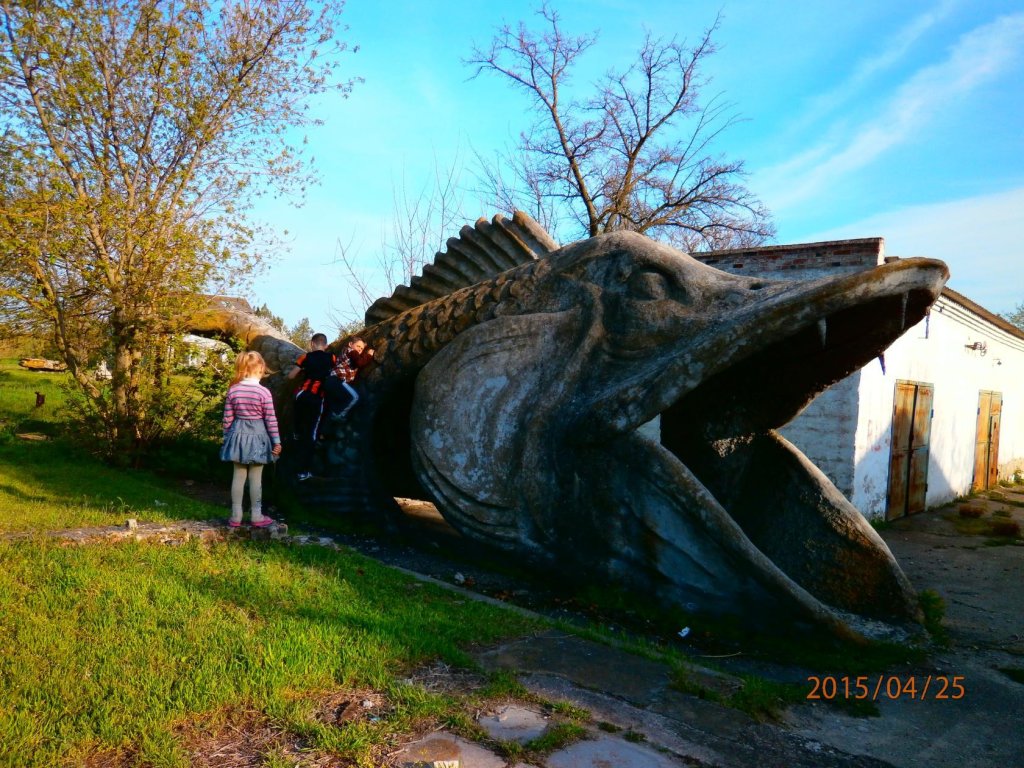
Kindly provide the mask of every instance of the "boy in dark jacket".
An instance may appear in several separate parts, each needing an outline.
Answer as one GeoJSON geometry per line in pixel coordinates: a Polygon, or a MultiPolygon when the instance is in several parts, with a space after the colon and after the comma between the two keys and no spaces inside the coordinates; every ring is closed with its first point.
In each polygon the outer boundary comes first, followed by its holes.
{"type": "Polygon", "coordinates": [[[304,373],[304,380],[296,396],[294,411],[294,420],[298,451],[298,480],[302,481],[311,477],[312,462],[320,420],[322,416],[324,404],[325,383],[337,362],[336,356],[326,350],[328,337],[322,333],[316,333],[311,338],[310,351],[300,356],[296,361],[296,366],[288,372],[287,377],[293,379],[304,373]]]}

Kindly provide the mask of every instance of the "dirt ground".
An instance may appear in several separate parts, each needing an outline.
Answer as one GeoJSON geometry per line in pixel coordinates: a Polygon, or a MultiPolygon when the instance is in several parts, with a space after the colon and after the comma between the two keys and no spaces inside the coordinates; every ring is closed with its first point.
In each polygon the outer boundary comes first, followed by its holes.
{"type": "MultiPolygon", "coordinates": [[[[934,589],[946,603],[945,625],[950,635],[949,647],[933,655],[926,666],[890,672],[901,682],[900,690],[887,679],[893,698],[884,695],[879,699],[880,717],[865,719],[847,716],[827,707],[801,706],[789,712],[789,725],[797,733],[840,748],[849,753],[873,756],[897,766],[996,768],[1024,765],[1024,729],[1020,722],[1024,704],[1024,600],[1024,546],[1020,540],[996,538],[985,532],[965,533],[957,530],[968,527],[959,517],[959,505],[954,504],[895,522],[881,533],[917,590],[934,589]],[[923,700],[921,690],[931,675],[931,686],[923,700]],[[911,679],[916,683],[916,696],[906,690],[911,679]],[[940,698],[944,684],[949,698],[940,698]],[[956,677],[963,691],[953,686],[956,677]]],[[[978,529],[987,521],[1014,520],[1024,527],[1024,494],[1006,490],[1002,499],[972,502],[984,511],[978,529]]]]}

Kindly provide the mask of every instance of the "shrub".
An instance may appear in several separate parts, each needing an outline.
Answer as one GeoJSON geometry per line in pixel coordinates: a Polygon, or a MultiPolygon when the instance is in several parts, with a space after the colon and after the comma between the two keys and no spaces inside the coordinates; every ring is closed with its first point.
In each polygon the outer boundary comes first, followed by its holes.
{"type": "Polygon", "coordinates": [[[948,630],[944,627],[943,622],[945,616],[946,606],[945,601],[939,593],[934,590],[928,589],[919,593],[918,602],[923,616],[925,628],[936,642],[942,645],[948,644],[949,640],[948,630]]]}
{"type": "Polygon", "coordinates": [[[993,535],[997,536],[1017,538],[1021,536],[1021,527],[1018,522],[1011,520],[998,519],[991,521],[990,526],[993,535]]]}
{"type": "MultiPolygon", "coordinates": [[[[160,468],[177,464],[193,465],[202,458],[209,445],[219,442],[223,402],[232,370],[232,361],[223,361],[213,354],[200,368],[179,368],[162,376],[157,386],[148,388],[140,399],[147,404],[145,413],[138,421],[138,433],[133,445],[113,439],[112,426],[100,411],[96,399],[85,396],[78,386],[69,381],[64,387],[65,405],[62,414],[67,423],[69,434],[114,464],[160,468]]],[[[108,402],[111,395],[108,388],[104,394],[108,402]]]]}
{"type": "Polygon", "coordinates": [[[984,507],[978,504],[972,503],[966,503],[959,506],[958,510],[960,517],[966,518],[977,519],[983,516],[984,512],[984,507]]]}

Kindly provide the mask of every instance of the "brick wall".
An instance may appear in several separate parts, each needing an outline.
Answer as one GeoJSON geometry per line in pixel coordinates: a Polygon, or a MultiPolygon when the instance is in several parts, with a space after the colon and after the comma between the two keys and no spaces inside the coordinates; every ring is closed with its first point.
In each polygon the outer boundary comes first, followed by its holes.
{"type": "Polygon", "coordinates": [[[769,246],[744,249],[734,249],[692,254],[694,258],[718,269],[732,273],[776,279],[809,279],[860,271],[884,263],[884,238],[876,237],[802,244],[769,246]]]}

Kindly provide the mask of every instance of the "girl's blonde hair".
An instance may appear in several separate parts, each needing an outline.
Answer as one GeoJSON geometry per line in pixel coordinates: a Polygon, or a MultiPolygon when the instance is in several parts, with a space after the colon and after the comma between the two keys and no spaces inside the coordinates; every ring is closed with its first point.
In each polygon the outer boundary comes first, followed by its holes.
{"type": "Polygon", "coordinates": [[[235,362],[235,372],[231,384],[236,384],[246,378],[255,377],[262,378],[268,371],[265,361],[259,353],[254,351],[247,351],[239,354],[235,362]]]}

